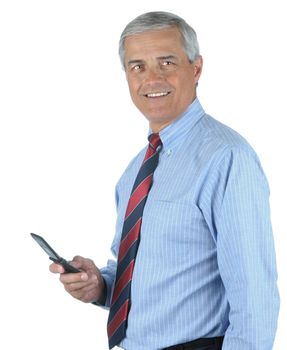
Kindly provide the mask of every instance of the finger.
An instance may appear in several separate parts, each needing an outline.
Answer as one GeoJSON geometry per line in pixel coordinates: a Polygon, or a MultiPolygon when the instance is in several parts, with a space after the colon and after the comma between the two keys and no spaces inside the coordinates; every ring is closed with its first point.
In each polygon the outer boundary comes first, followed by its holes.
{"type": "Polygon", "coordinates": [[[92,268],[94,265],[93,261],[90,259],[85,258],[81,256],[75,256],[72,261],[72,265],[77,268],[82,269],[80,270],[86,271],[92,268]]]}
{"type": "Polygon", "coordinates": [[[49,268],[50,272],[54,273],[58,273],[61,274],[65,272],[63,266],[59,264],[53,263],[49,266],[49,268]]]}
{"type": "Polygon", "coordinates": [[[81,282],[85,282],[88,280],[88,276],[87,273],[83,272],[78,272],[80,273],[62,273],[60,277],[60,281],[65,284],[68,284],[81,282]]]}
{"type": "MultiPolygon", "coordinates": [[[[92,275],[86,280],[81,279],[81,281],[79,281],[79,280],[67,283],[63,283],[65,284],[65,289],[70,292],[71,292],[82,289],[89,288],[89,286],[92,286],[92,288],[99,288],[100,286],[100,282],[97,276],[96,275],[92,275]]],[[[63,280],[65,276],[63,276],[62,280],[63,280]]]]}
{"type": "Polygon", "coordinates": [[[95,286],[93,285],[95,284],[91,284],[87,286],[86,286],[83,288],[70,292],[71,295],[75,298],[80,300],[84,302],[89,302],[94,299],[95,299],[97,295],[95,286]]]}
{"type": "Polygon", "coordinates": [[[90,282],[78,282],[74,283],[64,284],[65,290],[70,293],[76,292],[78,291],[85,292],[86,290],[90,290],[90,288],[94,288],[95,286],[93,282],[89,281],[90,282]]]}
{"type": "Polygon", "coordinates": [[[73,264],[71,265],[77,268],[83,267],[84,261],[83,262],[84,258],[80,256],[74,256],[73,260],[69,263],[73,264]]]}

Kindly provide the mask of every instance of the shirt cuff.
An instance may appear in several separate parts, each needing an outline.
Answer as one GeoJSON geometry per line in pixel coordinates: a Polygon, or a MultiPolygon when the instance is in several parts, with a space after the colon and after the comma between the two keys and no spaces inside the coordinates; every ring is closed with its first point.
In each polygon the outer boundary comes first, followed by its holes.
{"type": "Polygon", "coordinates": [[[105,302],[106,303],[101,303],[101,301],[100,300],[96,300],[90,303],[99,306],[105,309],[109,309],[113,285],[113,280],[107,275],[103,273],[102,274],[102,275],[104,283],[104,294],[106,295],[105,302]]]}

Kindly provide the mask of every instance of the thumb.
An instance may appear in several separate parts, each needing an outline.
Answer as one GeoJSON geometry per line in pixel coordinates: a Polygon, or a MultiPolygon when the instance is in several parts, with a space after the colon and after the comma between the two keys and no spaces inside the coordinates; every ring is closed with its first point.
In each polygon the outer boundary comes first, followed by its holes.
{"type": "Polygon", "coordinates": [[[72,261],[72,265],[75,267],[81,269],[79,270],[87,271],[93,267],[93,265],[94,265],[92,260],[85,258],[81,256],[75,256],[72,261]]]}

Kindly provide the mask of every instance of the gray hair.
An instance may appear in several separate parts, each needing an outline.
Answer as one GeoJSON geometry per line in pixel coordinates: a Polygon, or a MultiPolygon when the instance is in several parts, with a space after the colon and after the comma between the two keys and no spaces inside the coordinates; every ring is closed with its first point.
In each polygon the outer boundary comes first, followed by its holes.
{"type": "Polygon", "coordinates": [[[187,55],[191,64],[200,55],[199,50],[199,45],[197,39],[196,33],[192,27],[190,26],[180,17],[171,13],[158,11],[159,12],[149,12],[141,15],[137,17],[128,24],[125,28],[121,35],[119,43],[119,54],[122,65],[124,68],[125,50],[125,39],[129,36],[153,30],[159,30],[164,29],[170,27],[176,27],[181,34],[183,42],[183,48],[187,55]]]}

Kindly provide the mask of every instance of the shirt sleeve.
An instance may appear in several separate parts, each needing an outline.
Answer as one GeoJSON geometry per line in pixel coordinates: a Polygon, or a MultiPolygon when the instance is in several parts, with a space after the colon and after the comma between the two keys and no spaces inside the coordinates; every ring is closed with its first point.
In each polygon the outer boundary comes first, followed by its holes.
{"type": "MultiPolygon", "coordinates": [[[[118,245],[118,241],[120,238],[116,235],[115,234],[112,244],[111,249],[114,259],[109,259],[106,266],[100,269],[103,279],[104,277],[106,288],[106,300],[105,305],[98,305],[108,309],[110,308],[111,299],[113,290],[113,288],[116,276],[117,264],[116,259],[117,255],[116,248],[118,245]]],[[[117,211],[118,211],[119,201],[119,189],[118,191],[120,181],[119,181],[116,186],[115,193],[115,202],[117,211]]]]}
{"type": "Polygon", "coordinates": [[[117,266],[115,261],[111,259],[112,260],[108,260],[107,266],[101,269],[101,273],[103,278],[104,278],[106,286],[106,301],[105,305],[102,306],[105,308],[109,308],[110,306],[111,295],[112,293],[114,281],[115,280],[116,270],[117,266]]]}
{"type": "Polygon", "coordinates": [[[279,306],[279,297],[277,287],[277,277],[275,253],[270,217],[269,202],[269,187],[257,156],[252,150],[241,148],[229,150],[219,165],[214,181],[213,191],[210,190],[210,213],[209,222],[216,240],[217,248],[218,266],[230,308],[229,319],[229,326],[226,332],[223,345],[223,350],[271,350],[276,332],[279,306]]]}

